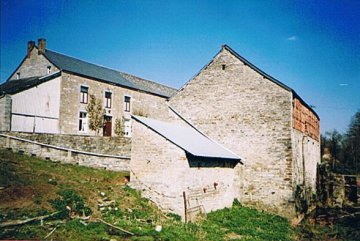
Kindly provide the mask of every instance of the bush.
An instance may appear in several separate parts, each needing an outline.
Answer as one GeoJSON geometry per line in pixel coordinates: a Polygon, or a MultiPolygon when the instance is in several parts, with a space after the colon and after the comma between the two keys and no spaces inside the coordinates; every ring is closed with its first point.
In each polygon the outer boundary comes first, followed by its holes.
{"type": "Polygon", "coordinates": [[[61,212],[61,217],[64,218],[68,217],[68,214],[71,213],[77,215],[84,215],[89,216],[92,212],[92,210],[88,207],[86,206],[84,201],[82,197],[73,190],[71,189],[66,189],[58,192],[58,193],[61,197],[62,198],[57,198],[49,201],[54,209],[55,209],[61,212]]]}

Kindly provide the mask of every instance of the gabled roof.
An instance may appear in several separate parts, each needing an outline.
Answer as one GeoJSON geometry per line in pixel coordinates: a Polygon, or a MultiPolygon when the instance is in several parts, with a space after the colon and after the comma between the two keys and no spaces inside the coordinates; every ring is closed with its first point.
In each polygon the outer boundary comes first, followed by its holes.
{"type": "Polygon", "coordinates": [[[181,87],[179,91],[180,91],[185,88],[185,87],[190,81],[196,77],[213,62],[214,58],[224,49],[228,51],[238,59],[246,65],[248,66],[256,72],[261,75],[265,78],[269,80],[288,91],[292,92],[293,96],[301,101],[304,106],[305,106],[314,113],[317,118],[320,119],[316,112],[296,93],[293,89],[263,71],[257,67],[249,61],[240,55],[226,44],[224,44],[223,46],[222,44],[222,49],[217,53],[211,61],[207,64],[195,75],[186,83],[181,87]]]}
{"type": "Polygon", "coordinates": [[[226,44],[221,47],[227,50],[245,64],[258,73],[267,79],[268,79],[274,83],[291,92],[292,92],[293,96],[299,99],[302,103],[304,105],[310,110],[311,110],[318,119],[320,119],[316,112],[296,93],[293,89],[281,82],[275,78],[266,73],[260,69],[243,57],[241,56],[231,48],[227,45],[226,44]]]}
{"type": "Polygon", "coordinates": [[[111,69],[90,63],[65,55],[46,49],[44,55],[48,60],[61,70],[72,73],[100,80],[117,85],[127,87],[132,89],[144,91],[150,93],[164,97],[169,98],[178,91],[176,89],[143,79],[111,69]],[[141,79],[141,81],[137,81],[137,79],[141,79]]]}
{"type": "Polygon", "coordinates": [[[176,123],[165,122],[161,121],[133,115],[132,118],[136,120],[149,128],[160,135],[180,148],[194,156],[212,158],[232,159],[241,161],[240,157],[219,145],[209,138],[200,133],[199,131],[185,123],[183,123],[187,125],[180,125],[176,123]]]}
{"type": "Polygon", "coordinates": [[[47,81],[55,78],[61,75],[60,71],[42,77],[38,76],[9,81],[6,82],[0,85],[0,95],[5,94],[15,94],[24,90],[31,88],[47,81]]]}

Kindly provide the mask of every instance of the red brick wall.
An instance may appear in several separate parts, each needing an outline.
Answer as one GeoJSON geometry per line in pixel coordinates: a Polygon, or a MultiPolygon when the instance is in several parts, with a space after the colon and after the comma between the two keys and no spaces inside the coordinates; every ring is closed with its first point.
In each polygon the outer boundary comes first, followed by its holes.
{"type": "Polygon", "coordinates": [[[305,106],[302,104],[300,100],[295,98],[293,101],[294,105],[293,112],[293,128],[302,132],[303,133],[316,140],[319,141],[320,131],[319,124],[319,120],[314,113],[305,106]]]}

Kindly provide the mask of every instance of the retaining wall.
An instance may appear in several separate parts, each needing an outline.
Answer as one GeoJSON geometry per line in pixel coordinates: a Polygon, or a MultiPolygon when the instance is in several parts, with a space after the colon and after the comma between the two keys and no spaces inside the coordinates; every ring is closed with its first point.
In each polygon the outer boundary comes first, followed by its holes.
{"type": "Polygon", "coordinates": [[[23,152],[23,153],[54,161],[58,161],[66,163],[76,164],[91,167],[109,169],[116,171],[128,171],[129,169],[131,141],[125,138],[111,137],[93,137],[87,136],[65,135],[38,134],[16,133],[4,133],[0,133],[0,148],[6,148],[11,149],[16,152],[23,152]]]}

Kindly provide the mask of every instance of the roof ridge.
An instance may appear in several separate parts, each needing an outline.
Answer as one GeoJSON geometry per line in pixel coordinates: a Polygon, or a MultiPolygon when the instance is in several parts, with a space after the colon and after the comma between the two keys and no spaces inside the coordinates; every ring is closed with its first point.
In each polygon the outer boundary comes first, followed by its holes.
{"type": "Polygon", "coordinates": [[[132,76],[133,77],[146,81],[159,85],[170,88],[177,91],[177,89],[173,87],[160,83],[157,82],[152,80],[145,79],[141,77],[139,77],[135,75],[124,72],[119,71],[119,73],[132,76]]]}
{"type": "Polygon", "coordinates": [[[104,66],[99,64],[89,62],[82,59],[65,54],[55,51],[48,49],[45,50],[45,56],[47,51],[48,51],[52,52],[56,54],[62,55],[66,57],[71,58],[78,61],[84,62],[84,63],[93,65],[99,67],[110,70],[120,73],[122,73],[118,70],[107,67],[104,66]]]}

